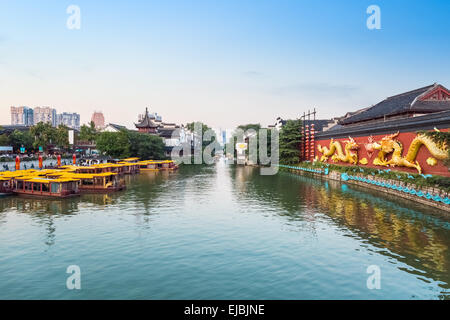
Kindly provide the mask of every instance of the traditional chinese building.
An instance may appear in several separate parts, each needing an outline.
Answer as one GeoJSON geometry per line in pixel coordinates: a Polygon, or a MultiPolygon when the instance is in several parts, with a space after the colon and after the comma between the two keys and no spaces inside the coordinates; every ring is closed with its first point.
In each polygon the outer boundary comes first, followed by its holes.
{"type": "Polygon", "coordinates": [[[162,117],[156,113],[150,113],[146,107],[145,114],[139,115],[138,122],[134,124],[139,132],[146,133],[159,136],[163,139],[165,146],[165,150],[166,156],[169,156],[172,148],[186,141],[186,134],[183,126],[178,125],[174,123],[167,123],[162,121],[162,117]]]}
{"type": "Polygon", "coordinates": [[[349,114],[342,118],[337,125],[323,132],[310,133],[306,138],[304,149],[304,159],[321,161],[325,163],[333,163],[341,165],[354,165],[373,168],[398,170],[414,173],[436,174],[450,177],[450,172],[446,162],[448,162],[448,150],[450,146],[435,141],[428,135],[423,132],[444,131],[450,131],[450,91],[439,83],[389,97],[370,107],[361,109],[353,114],[349,114]]]}
{"type": "Polygon", "coordinates": [[[140,121],[136,124],[135,125],[139,132],[155,134],[157,134],[158,130],[157,130],[160,125],[154,121],[151,117],[148,111],[147,107],[143,116],[140,121]]]}

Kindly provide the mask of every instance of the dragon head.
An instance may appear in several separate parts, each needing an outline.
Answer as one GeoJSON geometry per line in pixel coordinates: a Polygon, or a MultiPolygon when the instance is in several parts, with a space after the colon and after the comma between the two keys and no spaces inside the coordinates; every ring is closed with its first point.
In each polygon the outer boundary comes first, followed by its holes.
{"type": "Polygon", "coordinates": [[[399,134],[399,132],[383,137],[381,141],[374,146],[374,149],[380,150],[386,153],[389,153],[394,151],[394,146],[395,140],[394,140],[399,134]]]}
{"type": "Polygon", "coordinates": [[[359,145],[355,142],[353,138],[349,136],[349,140],[346,140],[344,141],[345,145],[345,149],[350,150],[357,150],[359,147],[359,145]]]}

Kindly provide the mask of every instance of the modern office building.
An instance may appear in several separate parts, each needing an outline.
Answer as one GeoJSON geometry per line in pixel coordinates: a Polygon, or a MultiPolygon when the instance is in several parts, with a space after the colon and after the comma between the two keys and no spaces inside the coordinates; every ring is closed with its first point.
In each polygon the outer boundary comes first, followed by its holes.
{"type": "Polygon", "coordinates": [[[33,111],[34,123],[34,124],[38,124],[40,122],[49,123],[53,126],[57,126],[57,118],[56,109],[49,107],[35,107],[33,111]]]}
{"type": "Polygon", "coordinates": [[[34,122],[33,109],[28,107],[24,106],[17,107],[11,106],[11,125],[17,125],[30,126],[34,124],[34,122]]]}
{"type": "Polygon", "coordinates": [[[58,114],[57,117],[56,126],[63,125],[73,129],[80,130],[80,115],[77,113],[71,113],[63,112],[62,114],[58,114]]]}

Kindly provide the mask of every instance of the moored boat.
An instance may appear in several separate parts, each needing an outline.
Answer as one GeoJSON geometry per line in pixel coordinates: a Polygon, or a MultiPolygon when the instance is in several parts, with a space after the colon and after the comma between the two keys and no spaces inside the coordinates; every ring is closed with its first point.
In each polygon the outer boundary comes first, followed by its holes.
{"type": "Polygon", "coordinates": [[[119,176],[117,173],[109,172],[96,174],[80,173],[64,173],[59,177],[63,178],[67,178],[79,180],[79,187],[80,191],[84,193],[97,192],[109,192],[120,191],[125,189],[125,184],[123,180],[119,176]]]}
{"type": "Polygon", "coordinates": [[[0,196],[2,196],[11,195],[12,193],[11,178],[4,177],[0,176],[0,196]]]}
{"type": "Polygon", "coordinates": [[[78,186],[78,180],[70,178],[64,178],[52,179],[37,177],[24,176],[22,177],[18,177],[13,180],[12,187],[12,193],[20,195],[41,197],[62,198],[72,197],[81,195],[78,186]]]}

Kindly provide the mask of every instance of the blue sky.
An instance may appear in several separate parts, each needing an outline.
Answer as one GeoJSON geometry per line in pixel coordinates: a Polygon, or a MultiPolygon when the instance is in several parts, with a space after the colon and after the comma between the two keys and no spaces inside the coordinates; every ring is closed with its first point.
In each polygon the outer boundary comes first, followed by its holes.
{"type": "Polygon", "coordinates": [[[264,125],[273,123],[276,117],[295,118],[309,108],[316,107],[321,118],[329,118],[376,103],[388,96],[437,82],[450,88],[450,18],[450,1],[249,1],[79,1],[10,1],[0,0],[0,124],[8,124],[10,105],[53,106],[60,111],[79,112],[86,123],[95,109],[103,111],[107,121],[131,126],[146,106],[162,115],[164,121],[182,123],[199,120],[215,127],[232,127],[239,124],[259,122],[264,125]],[[72,3],[81,8],[81,30],[66,29],[67,8],[72,3]],[[381,30],[367,30],[367,6],[377,4],[381,10],[381,30]]]}

